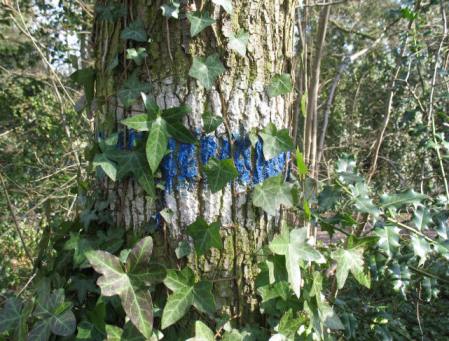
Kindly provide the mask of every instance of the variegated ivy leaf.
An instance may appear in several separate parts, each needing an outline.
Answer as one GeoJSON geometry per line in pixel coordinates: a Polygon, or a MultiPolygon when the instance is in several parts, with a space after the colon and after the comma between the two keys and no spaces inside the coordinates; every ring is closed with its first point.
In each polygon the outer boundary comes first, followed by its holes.
{"type": "Polygon", "coordinates": [[[203,30],[209,26],[215,23],[215,20],[211,18],[208,12],[204,12],[191,12],[186,15],[190,23],[190,33],[191,37],[193,37],[200,33],[203,30]]]}
{"type": "Polygon", "coordinates": [[[321,253],[313,247],[307,243],[307,232],[306,228],[296,229],[289,231],[285,225],[282,229],[281,233],[275,236],[269,245],[271,251],[276,254],[285,256],[285,263],[289,282],[293,291],[298,298],[300,297],[301,283],[301,276],[300,261],[321,263],[325,263],[325,259],[321,253]]]}
{"type": "Polygon", "coordinates": [[[293,88],[293,85],[290,74],[278,74],[274,76],[273,77],[269,86],[268,87],[267,91],[269,96],[273,97],[286,94],[291,92],[293,88]]]}
{"type": "Polygon", "coordinates": [[[200,57],[194,57],[192,65],[189,71],[189,76],[190,76],[198,80],[201,85],[207,89],[211,89],[217,77],[223,73],[225,69],[219,58],[218,54],[214,54],[206,58],[200,57]]]}
{"type": "MultiPolygon", "coordinates": [[[[149,258],[152,251],[152,242],[151,237],[146,237],[135,245],[128,256],[126,268],[122,265],[119,258],[105,251],[91,251],[86,254],[87,259],[95,270],[101,274],[97,282],[100,287],[103,296],[111,296],[118,295],[127,316],[134,325],[147,339],[151,337],[153,320],[152,300],[148,290],[145,286],[148,282],[136,280],[143,277],[150,281],[152,275],[159,276],[161,265],[156,272],[151,272],[151,267],[149,263],[149,258]]],[[[161,280],[160,276],[153,280],[156,281],[161,280]]]]}
{"type": "Polygon", "coordinates": [[[148,54],[145,48],[141,47],[140,47],[136,49],[134,48],[130,48],[126,50],[126,58],[132,60],[138,65],[140,66],[145,59],[148,55],[148,54]]]}
{"type": "Polygon", "coordinates": [[[202,116],[203,123],[203,127],[205,134],[210,133],[216,130],[223,122],[223,118],[212,113],[205,111],[202,116]]]}
{"type": "Polygon", "coordinates": [[[286,128],[278,130],[274,124],[270,122],[259,134],[263,141],[263,152],[265,160],[269,160],[277,156],[282,153],[290,150],[294,148],[293,143],[286,128]]]}
{"type": "Polygon", "coordinates": [[[213,3],[222,7],[228,14],[232,14],[233,10],[232,0],[212,0],[213,3]]]}
{"type": "Polygon", "coordinates": [[[208,185],[212,193],[215,193],[223,189],[228,183],[232,181],[238,176],[238,172],[236,168],[232,159],[218,160],[215,158],[211,158],[205,166],[204,171],[206,174],[208,182],[208,185]]]}
{"type": "Polygon", "coordinates": [[[249,33],[241,29],[236,34],[232,33],[229,38],[229,48],[237,52],[240,56],[245,57],[246,53],[247,46],[249,39],[249,33]]]}
{"type": "Polygon", "coordinates": [[[356,280],[361,284],[369,288],[371,283],[369,275],[364,273],[364,260],[363,256],[364,250],[360,247],[353,248],[347,249],[340,248],[332,253],[331,257],[336,261],[337,265],[336,275],[338,288],[341,289],[344,285],[348,276],[349,272],[351,272],[356,280]]]}
{"type": "Polygon", "coordinates": [[[122,30],[121,34],[121,38],[124,40],[133,40],[139,42],[146,42],[148,39],[147,33],[146,33],[143,22],[140,20],[136,20],[132,22],[127,26],[127,27],[122,30]]]}
{"type": "Polygon", "coordinates": [[[165,4],[161,6],[162,13],[165,17],[178,19],[179,15],[180,2],[175,0],[169,0],[168,3],[165,4]]]}
{"type": "Polygon", "coordinates": [[[261,183],[255,186],[253,193],[253,205],[261,208],[270,215],[275,215],[277,210],[282,205],[288,208],[293,205],[292,185],[288,183],[284,182],[282,175],[272,177],[265,180],[261,183]]]}
{"type": "Polygon", "coordinates": [[[131,129],[133,129],[137,131],[149,131],[154,118],[150,117],[150,115],[146,114],[137,114],[139,115],[134,115],[122,120],[120,123],[126,126],[131,129]]]}

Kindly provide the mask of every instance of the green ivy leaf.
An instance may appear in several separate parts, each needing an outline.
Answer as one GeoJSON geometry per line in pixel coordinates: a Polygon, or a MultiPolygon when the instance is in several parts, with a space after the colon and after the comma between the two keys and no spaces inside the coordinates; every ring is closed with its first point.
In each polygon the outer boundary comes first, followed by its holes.
{"type": "Polygon", "coordinates": [[[103,20],[112,22],[117,20],[125,15],[126,15],[126,9],[124,5],[123,4],[113,3],[109,3],[105,5],[101,4],[96,4],[95,8],[95,12],[97,15],[98,20],[103,20]]]}
{"type": "Polygon", "coordinates": [[[180,2],[175,0],[170,0],[169,3],[167,3],[161,6],[162,13],[165,17],[169,18],[173,17],[172,18],[178,19],[179,15],[180,2]]]}
{"type": "Polygon", "coordinates": [[[375,228],[374,232],[379,238],[378,245],[387,255],[390,260],[394,254],[395,254],[399,247],[399,235],[400,229],[395,226],[386,225],[382,228],[375,228]]]}
{"type": "Polygon", "coordinates": [[[357,247],[358,248],[346,249],[341,248],[331,253],[333,254],[330,256],[336,261],[337,265],[336,275],[338,288],[341,289],[344,285],[350,271],[360,284],[370,287],[370,282],[364,279],[365,275],[363,270],[364,264],[363,252],[364,252],[363,248],[357,247]]]}
{"type": "Polygon", "coordinates": [[[286,94],[291,92],[293,88],[293,86],[290,74],[278,74],[274,76],[273,77],[270,84],[267,89],[269,97],[273,97],[286,94]]]}
{"type": "Polygon", "coordinates": [[[108,160],[107,156],[103,153],[99,154],[96,154],[92,162],[92,166],[95,168],[100,167],[104,172],[111,180],[115,182],[117,177],[117,168],[116,164],[109,159],[108,160]]]}
{"type": "Polygon", "coordinates": [[[233,10],[232,0],[212,0],[213,3],[222,7],[228,14],[232,14],[233,10]]]}
{"type": "Polygon", "coordinates": [[[287,227],[284,226],[280,234],[276,235],[270,243],[269,247],[272,252],[276,254],[285,256],[285,263],[288,276],[288,280],[295,294],[298,298],[300,297],[301,283],[301,278],[300,261],[321,263],[325,263],[325,259],[321,254],[321,253],[308,244],[306,240],[307,236],[307,231],[305,228],[299,229],[294,229],[289,232],[287,227]]]}
{"type": "Polygon", "coordinates": [[[146,154],[148,162],[153,173],[155,173],[157,170],[161,161],[165,155],[167,150],[168,136],[167,128],[165,120],[159,117],[154,120],[147,140],[146,149],[146,154]]]}
{"type": "Polygon", "coordinates": [[[216,130],[223,122],[223,118],[219,116],[214,115],[213,113],[205,111],[202,116],[204,133],[205,132],[207,134],[212,132],[216,130]]]}
{"type": "Polygon", "coordinates": [[[215,20],[211,18],[208,12],[204,12],[191,12],[186,15],[190,23],[190,33],[191,37],[193,37],[200,33],[203,30],[209,26],[215,23],[215,20]]]}
{"type": "Polygon", "coordinates": [[[229,38],[229,45],[228,45],[230,49],[236,51],[240,56],[245,57],[246,53],[247,46],[249,39],[249,33],[244,31],[245,30],[241,29],[236,34],[232,33],[229,38]]]}
{"type": "Polygon", "coordinates": [[[192,144],[196,144],[197,140],[193,134],[184,126],[182,122],[167,122],[166,125],[168,134],[176,140],[183,143],[192,144]]]}
{"type": "Polygon", "coordinates": [[[166,304],[163,311],[161,324],[161,328],[164,329],[175,323],[185,315],[193,303],[194,296],[193,291],[193,287],[187,287],[176,291],[168,297],[166,304]]]}
{"type": "Polygon", "coordinates": [[[266,160],[269,160],[277,156],[282,153],[290,150],[294,148],[293,143],[289,135],[288,129],[282,129],[278,130],[274,124],[270,122],[259,134],[263,141],[263,153],[266,160]]]}
{"type": "Polygon", "coordinates": [[[89,108],[94,98],[95,90],[95,82],[96,74],[94,68],[87,68],[78,70],[71,74],[70,77],[72,80],[82,86],[85,94],[87,107],[89,108]]]}
{"type": "Polygon", "coordinates": [[[147,34],[145,30],[143,22],[140,20],[136,20],[132,22],[127,26],[127,27],[122,30],[121,35],[121,39],[126,40],[133,40],[139,42],[147,42],[148,38],[147,34]]]}
{"type": "Polygon", "coordinates": [[[189,76],[190,76],[198,80],[200,84],[208,90],[212,88],[217,77],[223,73],[225,69],[219,58],[218,54],[214,54],[205,58],[201,57],[194,57],[192,65],[189,71],[189,76]]]}
{"type": "Polygon", "coordinates": [[[148,114],[137,114],[139,115],[134,115],[122,120],[120,123],[128,127],[129,128],[134,129],[138,131],[149,131],[153,120],[148,114]]]}
{"type": "Polygon", "coordinates": [[[45,341],[49,341],[48,340],[51,335],[51,333],[50,324],[48,320],[44,320],[42,321],[38,321],[33,327],[28,336],[27,340],[45,341]]]}
{"type": "Polygon", "coordinates": [[[181,271],[171,270],[167,270],[167,275],[164,280],[164,285],[168,287],[171,290],[175,292],[184,288],[189,287],[193,287],[194,285],[195,276],[193,272],[189,267],[184,267],[181,271]]]}
{"type": "Polygon", "coordinates": [[[10,330],[15,329],[19,325],[21,318],[21,313],[23,305],[21,301],[17,297],[12,297],[7,300],[4,304],[3,308],[0,312],[0,334],[10,330]]]}
{"type": "Polygon", "coordinates": [[[137,99],[142,92],[147,92],[150,90],[150,86],[148,83],[140,82],[138,78],[138,74],[137,70],[132,73],[128,79],[124,82],[123,87],[119,90],[117,94],[120,100],[123,104],[126,109],[134,104],[135,104],[137,99]]]}
{"type": "Polygon", "coordinates": [[[85,264],[87,260],[85,256],[86,252],[93,249],[93,245],[92,241],[86,238],[81,237],[79,233],[70,232],[70,238],[65,242],[63,249],[66,250],[73,250],[73,262],[75,267],[79,267],[81,268],[85,267],[85,264]]]}
{"type": "Polygon", "coordinates": [[[215,337],[213,331],[205,324],[201,321],[196,321],[195,324],[195,337],[187,340],[185,341],[214,341],[215,337]]]}
{"type": "Polygon", "coordinates": [[[138,66],[142,65],[142,64],[146,57],[148,57],[148,54],[145,48],[141,47],[140,47],[136,49],[134,48],[130,48],[126,50],[126,59],[133,60],[138,66]]]}
{"type": "Polygon", "coordinates": [[[215,158],[211,158],[208,162],[204,168],[207,178],[209,187],[212,193],[215,193],[223,189],[228,183],[232,181],[238,176],[238,172],[236,168],[232,159],[218,160],[215,158]]]}
{"type": "Polygon", "coordinates": [[[179,242],[177,248],[175,249],[175,253],[177,258],[180,259],[189,255],[191,252],[192,251],[190,245],[187,241],[184,240],[179,242]]]}
{"type": "Polygon", "coordinates": [[[319,304],[318,305],[318,312],[320,320],[324,325],[326,327],[330,329],[337,330],[341,330],[345,329],[340,319],[331,306],[326,302],[320,299],[319,301],[318,299],[319,304]]]}
{"type": "Polygon", "coordinates": [[[284,313],[279,322],[278,331],[284,336],[290,339],[294,339],[295,336],[299,328],[303,323],[303,321],[301,317],[295,317],[292,309],[290,309],[285,313],[284,313]]]}
{"type": "Polygon", "coordinates": [[[216,308],[215,299],[212,290],[213,287],[211,282],[203,280],[197,283],[194,287],[194,292],[193,290],[194,297],[193,306],[201,312],[211,315],[213,314],[216,308]]]}
{"type": "Polygon", "coordinates": [[[253,193],[253,205],[261,208],[270,215],[275,215],[278,208],[282,205],[288,208],[293,205],[292,185],[284,182],[282,175],[278,175],[267,179],[261,183],[255,186],[253,193]]]}
{"type": "Polygon", "coordinates": [[[198,255],[204,255],[209,249],[213,247],[221,250],[223,246],[219,230],[221,225],[217,222],[212,223],[209,225],[204,219],[200,217],[194,223],[190,224],[187,228],[187,234],[193,238],[194,242],[195,250],[198,255]]]}

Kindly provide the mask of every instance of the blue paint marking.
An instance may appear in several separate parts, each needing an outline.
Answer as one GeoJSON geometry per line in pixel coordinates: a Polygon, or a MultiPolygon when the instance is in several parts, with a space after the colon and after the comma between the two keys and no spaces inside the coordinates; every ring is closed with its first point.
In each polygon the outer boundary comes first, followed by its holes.
{"type": "MultiPolygon", "coordinates": [[[[231,158],[231,145],[227,138],[219,138],[209,135],[204,135],[199,138],[200,142],[198,146],[191,144],[178,143],[172,138],[169,139],[168,146],[168,153],[163,159],[161,165],[162,179],[165,183],[165,190],[171,194],[176,184],[180,187],[188,187],[196,181],[199,173],[198,171],[197,148],[203,165],[207,163],[211,157],[215,157],[221,160],[231,158]]],[[[290,156],[290,152],[283,153],[270,160],[265,160],[263,153],[263,142],[260,138],[253,150],[248,136],[240,136],[236,135],[232,137],[233,149],[233,153],[232,157],[237,170],[239,174],[238,181],[245,185],[254,185],[260,183],[269,177],[278,175],[284,171],[285,165],[290,156]],[[254,158],[255,164],[253,168],[252,159],[254,158]]],[[[129,129],[126,147],[124,141],[124,133],[120,131],[117,146],[120,149],[131,149],[136,146],[137,142],[143,139],[144,133],[129,129]]],[[[289,173],[289,169],[287,169],[287,176],[289,173]]]]}
{"type": "Polygon", "coordinates": [[[213,158],[216,154],[217,148],[217,143],[215,138],[211,136],[202,136],[200,140],[200,144],[201,154],[200,152],[201,157],[201,161],[203,165],[207,163],[212,156],[213,158]]]}
{"type": "Polygon", "coordinates": [[[177,157],[178,165],[177,163],[178,175],[178,182],[181,183],[185,181],[193,181],[198,173],[198,165],[196,155],[196,146],[192,144],[187,144],[181,143],[179,146],[179,151],[177,157]]]}
{"type": "Polygon", "coordinates": [[[171,192],[173,188],[176,175],[177,175],[177,167],[175,157],[176,145],[176,141],[171,137],[168,142],[168,148],[169,152],[163,159],[161,165],[163,176],[165,180],[165,187],[167,191],[171,192]]]}
{"type": "Polygon", "coordinates": [[[234,163],[239,174],[239,180],[245,185],[251,184],[251,173],[252,169],[251,158],[251,144],[248,137],[237,137],[234,143],[234,153],[233,157],[234,159],[234,163]]]}
{"type": "Polygon", "coordinates": [[[229,141],[225,138],[222,138],[221,141],[221,146],[218,158],[220,160],[226,159],[230,158],[230,152],[231,150],[229,141]]]}

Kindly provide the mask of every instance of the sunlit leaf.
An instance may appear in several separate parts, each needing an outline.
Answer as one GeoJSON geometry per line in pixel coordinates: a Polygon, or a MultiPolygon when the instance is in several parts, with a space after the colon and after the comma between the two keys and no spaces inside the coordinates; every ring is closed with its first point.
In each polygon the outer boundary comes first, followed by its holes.
{"type": "Polygon", "coordinates": [[[225,69],[219,58],[218,54],[214,54],[205,58],[201,57],[194,57],[192,65],[189,71],[189,76],[190,76],[198,80],[201,85],[207,89],[211,89],[214,84],[217,77],[223,73],[225,69]]]}

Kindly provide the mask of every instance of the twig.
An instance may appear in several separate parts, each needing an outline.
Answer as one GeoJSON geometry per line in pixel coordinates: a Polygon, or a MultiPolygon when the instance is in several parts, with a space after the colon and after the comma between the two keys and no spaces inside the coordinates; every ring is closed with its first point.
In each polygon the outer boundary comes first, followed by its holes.
{"type": "Polygon", "coordinates": [[[28,249],[25,242],[20,228],[18,220],[15,213],[14,207],[11,202],[7,188],[3,177],[1,173],[0,174],[0,179],[7,203],[9,210],[11,215],[18,235],[24,250],[27,257],[30,261],[32,264],[33,260],[31,254],[28,249]]]}

